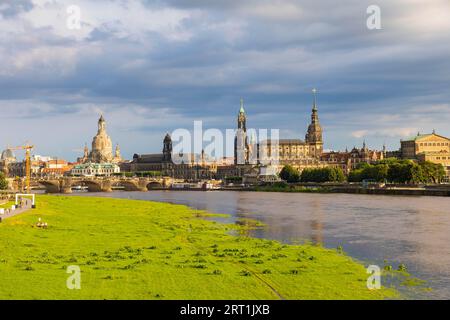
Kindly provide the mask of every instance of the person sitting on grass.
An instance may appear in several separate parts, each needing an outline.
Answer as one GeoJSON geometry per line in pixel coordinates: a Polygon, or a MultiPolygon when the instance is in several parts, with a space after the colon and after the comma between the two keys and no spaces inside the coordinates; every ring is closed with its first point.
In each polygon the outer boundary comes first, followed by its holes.
{"type": "Polygon", "coordinates": [[[42,219],[40,218],[38,218],[38,221],[36,225],[39,228],[45,228],[45,230],[48,226],[47,222],[42,222],[42,219]]]}

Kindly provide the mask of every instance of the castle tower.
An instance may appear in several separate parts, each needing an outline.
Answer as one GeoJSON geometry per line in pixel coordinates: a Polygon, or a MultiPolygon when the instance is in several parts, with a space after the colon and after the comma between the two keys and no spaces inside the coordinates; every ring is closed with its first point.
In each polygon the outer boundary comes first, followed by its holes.
{"type": "Polygon", "coordinates": [[[246,128],[246,116],[244,108],[244,102],[242,97],[240,103],[240,108],[238,116],[238,128],[236,134],[234,146],[234,160],[235,164],[248,164],[248,152],[249,150],[247,133],[246,128]]]}
{"type": "Polygon", "coordinates": [[[167,133],[163,141],[163,159],[165,162],[169,162],[171,161],[172,149],[172,143],[171,136],[167,133]]]}
{"type": "Polygon", "coordinates": [[[310,145],[310,154],[315,157],[319,157],[322,153],[323,149],[322,130],[319,121],[317,104],[316,97],[317,90],[313,88],[313,104],[311,116],[311,124],[309,125],[307,133],[305,137],[305,141],[310,145]]]}

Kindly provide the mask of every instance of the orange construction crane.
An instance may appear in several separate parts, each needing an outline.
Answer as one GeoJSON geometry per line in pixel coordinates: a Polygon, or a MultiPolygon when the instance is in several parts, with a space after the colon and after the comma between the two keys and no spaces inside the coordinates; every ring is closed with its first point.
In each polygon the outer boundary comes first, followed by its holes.
{"type": "Polygon", "coordinates": [[[32,145],[27,144],[23,146],[13,147],[12,147],[8,149],[15,150],[24,150],[26,151],[25,155],[26,167],[26,192],[30,194],[31,192],[30,182],[31,180],[31,156],[30,154],[31,150],[35,147],[32,145]]]}

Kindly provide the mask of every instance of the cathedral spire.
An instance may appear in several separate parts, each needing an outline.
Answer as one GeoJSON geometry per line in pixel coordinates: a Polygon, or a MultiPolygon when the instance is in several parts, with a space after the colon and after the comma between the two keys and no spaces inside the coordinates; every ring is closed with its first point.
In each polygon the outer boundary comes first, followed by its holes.
{"type": "Polygon", "coordinates": [[[240,109],[239,113],[245,113],[244,106],[244,100],[242,97],[240,100],[240,109]]]}
{"type": "Polygon", "coordinates": [[[246,131],[246,116],[244,108],[244,101],[242,97],[240,100],[240,108],[238,116],[238,129],[243,129],[241,130],[246,131]]]}
{"type": "Polygon", "coordinates": [[[248,162],[249,149],[247,133],[246,126],[246,116],[244,108],[244,101],[241,97],[240,102],[240,108],[237,121],[238,126],[235,138],[234,150],[235,160],[235,164],[247,164],[248,162]]]}
{"type": "Polygon", "coordinates": [[[315,88],[312,89],[313,97],[313,109],[312,109],[313,111],[317,111],[317,102],[316,97],[317,89],[315,88]]]}
{"type": "Polygon", "coordinates": [[[322,129],[319,122],[319,121],[316,96],[317,90],[316,88],[312,89],[313,97],[313,105],[311,115],[311,123],[308,128],[305,138],[306,142],[312,145],[315,145],[319,148],[316,148],[316,150],[319,155],[322,151],[322,143],[323,145],[322,136],[322,129]]]}

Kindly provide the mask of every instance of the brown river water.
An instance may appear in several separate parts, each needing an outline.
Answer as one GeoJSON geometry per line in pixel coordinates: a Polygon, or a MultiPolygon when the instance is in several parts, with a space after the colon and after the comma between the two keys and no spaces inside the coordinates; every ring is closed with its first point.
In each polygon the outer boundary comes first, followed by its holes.
{"type": "Polygon", "coordinates": [[[319,243],[328,248],[342,247],[347,254],[367,265],[372,264],[383,266],[385,260],[395,268],[401,263],[405,264],[412,275],[426,281],[425,286],[433,290],[404,288],[398,286],[407,298],[428,299],[450,299],[450,199],[445,197],[366,195],[252,192],[218,191],[203,192],[197,191],[171,191],[125,192],[118,191],[110,193],[83,193],[78,195],[150,200],[187,205],[193,208],[218,213],[230,214],[230,218],[220,220],[226,222],[234,222],[241,218],[256,219],[264,223],[264,227],[251,231],[254,237],[273,239],[288,243],[297,243],[307,241],[319,243]]]}

